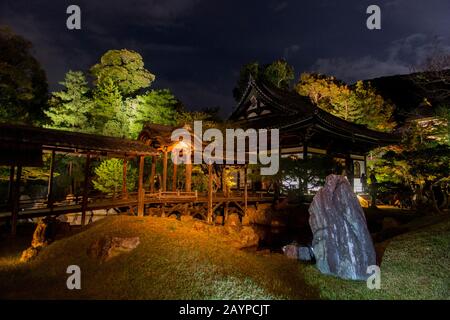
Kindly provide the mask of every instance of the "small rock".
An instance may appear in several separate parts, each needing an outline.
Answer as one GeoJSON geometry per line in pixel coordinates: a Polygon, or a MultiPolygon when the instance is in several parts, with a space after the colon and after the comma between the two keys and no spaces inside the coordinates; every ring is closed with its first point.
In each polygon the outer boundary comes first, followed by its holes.
{"type": "Polygon", "coordinates": [[[222,225],[223,223],[223,216],[216,216],[215,219],[215,224],[222,225]]]}
{"type": "Polygon", "coordinates": [[[131,251],[139,245],[140,241],[139,237],[130,237],[126,238],[116,237],[104,237],[100,239],[93,242],[88,249],[87,253],[89,257],[98,259],[103,262],[109,260],[114,257],[122,253],[131,251]]]}
{"type": "Polygon", "coordinates": [[[259,238],[258,234],[254,231],[254,229],[250,227],[243,227],[239,234],[241,246],[240,248],[244,248],[257,246],[259,242],[259,238]]]}
{"type": "Polygon", "coordinates": [[[310,261],[314,259],[312,248],[307,246],[299,246],[295,241],[294,243],[287,245],[282,248],[284,254],[289,258],[304,261],[310,261]]]}
{"type": "Polygon", "coordinates": [[[193,225],[193,228],[198,231],[207,231],[209,227],[207,224],[201,221],[195,221],[193,225]]]}
{"type": "Polygon", "coordinates": [[[182,215],[181,217],[181,221],[187,222],[191,222],[193,221],[193,217],[189,215],[182,215]]]}
{"type": "Polygon", "coordinates": [[[236,226],[241,226],[241,222],[238,214],[229,214],[225,222],[225,225],[236,226]]]}
{"type": "Polygon", "coordinates": [[[242,224],[243,226],[247,226],[250,225],[250,218],[248,216],[244,216],[242,219],[242,224]]]}
{"type": "Polygon", "coordinates": [[[33,259],[38,255],[39,251],[39,249],[38,248],[30,247],[29,248],[23,251],[20,260],[20,262],[27,262],[33,259]]]}

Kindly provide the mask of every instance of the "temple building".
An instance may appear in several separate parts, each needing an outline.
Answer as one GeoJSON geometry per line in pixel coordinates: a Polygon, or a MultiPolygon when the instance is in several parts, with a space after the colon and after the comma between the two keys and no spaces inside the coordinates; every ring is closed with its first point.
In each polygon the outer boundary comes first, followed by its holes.
{"type": "MultiPolygon", "coordinates": [[[[310,102],[309,98],[302,96],[295,92],[280,89],[264,82],[257,81],[251,78],[241,99],[229,119],[236,122],[239,127],[256,129],[265,128],[278,128],[280,132],[280,147],[281,157],[293,156],[302,159],[316,155],[327,155],[342,163],[349,181],[354,187],[355,192],[362,192],[361,175],[367,173],[366,158],[370,150],[379,147],[397,143],[399,139],[398,135],[370,130],[365,126],[346,121],[331,114],[321,109],[310,102]]],[[[294,182],[293,188],[297,187],[294,182]]]]}

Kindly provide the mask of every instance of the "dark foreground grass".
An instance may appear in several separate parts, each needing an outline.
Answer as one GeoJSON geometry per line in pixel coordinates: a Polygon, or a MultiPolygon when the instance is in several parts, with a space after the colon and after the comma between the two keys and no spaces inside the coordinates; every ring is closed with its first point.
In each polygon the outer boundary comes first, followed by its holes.
{"type": "Polygon", "coordinates": [[[176,220],[150,217],[143,218],[119,216],[98,221],[84,231],[53,243],[42,252],[35,261],[25,264],[18,262],[19,253],[9,253],[0,258],[0,298],[65,299],[319,299],[411,299],[449,299],[450,233],[450,221],[417,232],[395,238],[387,245],[382,264],[382,289],[378,291],[367,290],[365,282],[353,282],[322,275],[313,267],[290,260],[279,254],[264,255],[232,249],[226,242],[226,236],[209,227],[204,230],[196,230],[190,222],[181,222],[176,220]],[[103,264],[88,257],[85,251],[93,241],[105,235],[120,236],[140,236],[141,243],[134,251],[116,257],[103,264]],[[82,289],[71,291],[66,288],[66,267],[73,264],[80,265],[82,273],[82,289]]]}
{"type": "Polygon", "coordinates": [[[192,227],[192,222],[182,222],[177,220],[151,217],[142,218],[123,216],[106,218],[95,223],[86,230],[70,237],[55,242],[45,249],[36,260],[28,264],[17,263],[17,255],[1,259],[0,276],[0,298],[47,298],[114,299],[304,299],[318,297],[318,292],[306,285],[302,273],[297,272],[298,264],[278,254],[267,256],[236,250],[225,243],[226,237],[210,227],[205,230],[197,230],[192,227]],[[85,251],[93,241],[104,235],[123,236],[140,236],[141,244],[132,252],[123,254],[103,264],[88,257],[85,251]],[[73,264],[80,265],[82,274],[82,289],[71,291],[66,289],[66,267],[73,264]]]}

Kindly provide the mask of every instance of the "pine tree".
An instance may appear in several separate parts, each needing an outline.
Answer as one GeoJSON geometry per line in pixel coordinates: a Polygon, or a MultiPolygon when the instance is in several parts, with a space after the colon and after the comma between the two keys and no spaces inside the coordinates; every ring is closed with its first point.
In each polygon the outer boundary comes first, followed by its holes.
{"type": "Polygon", "coordinates": [[[129,133],[129,121],[126,108],[118,88],[111,79],[100,82],[95,89],[93,98],[94,107],[92,113],[93,124],[96,133],[108,136],[124,137],[128,137],[129,133]]]}
{"type": "MultiPolygon", "coordinates": [[[[95,172],[96,176],[93,181],[94,188],[102,192],[109,193],[117,194],[122,189],[123,177],[123,159],[109,159],[101,162],[99,166],[95,168],[95,172]]],[[[127,190],[130,191],[134,190],[135,184],[137,177],[136,169],[132,167],[128,163],[127,168],[127,190]]]]}
{"type": "Polygon", "coordinates": [[[92,102],[88,95],[89,89],[88,84],[83,73],[79,71],[69,71],[66,75],[64,81],[59,83],[65,87],[64,90],[52,93],[50,101],[49,100],[50,108],[45,113],[51,122],[47,127],[82,132],[90,132],[93,130],[89,126],[90,113],[92,110],[92,102]]]}
{"type": "Polygon", "coordinates": [[[176,121],[177,107],[180,105],[178,101],[168,89],[163,89],[161,90],[153,90],[128,100],[127,103],[130,114],[132,120],[130,124],[130,132],[131,138],[137,138],[145,123],[154,123],[168,125],[175,125],[176,121]]]}

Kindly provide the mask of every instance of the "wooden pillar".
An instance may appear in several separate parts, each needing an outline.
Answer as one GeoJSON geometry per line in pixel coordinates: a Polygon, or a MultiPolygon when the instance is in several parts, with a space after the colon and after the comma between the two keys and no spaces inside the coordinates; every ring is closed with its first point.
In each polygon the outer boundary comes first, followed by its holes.
{"type": "Polygon", "coordinates": [[[122,198],[124,199],[128,199],[127,184],[127,160],[125,157],[123,160],[123,171],[122,188],[122,198]]]}
{"type": "Polygon", "coordinates": [[[143,182],[143,178],[144,166],[145,158],[144,156],[140,156],[139,161],[139,169],[138,188],[138,216],[142,217],[143,215],[144,217],[144,198],[145,194],[144,193],[143,182]]]}
{"type": "Polygon", "coordinates": [[[247,178],[247,166],[245,166],[244,169],[244,217],[247,213],[247,209],[248,195],[247,178]]]}
{"type": "Polygon", "coordinates": [[[167,173],[168,157],[168,153],[166,148],[165,147],[163,154],[163,167],[162,190],[164,193],[167,189],[167,173]]]}
{"type": "Polygon", "coordinates": [[[152,194],[155,190],[154,191],[155,182],[156,166],[157,157],[156,156],[152,156],[151,165],[150,182],[150,191],[152,194]]]}
{"type": "Polygon", "coordinates": [[[11,227],[11,235],[14,236],[16,235],[17,227],[18,214],[20,209],[20,187],[22,171],[22,167],[20,164],[18,167],[17,165],[16,179],[13,190],[12,199],[13,203],[12,204],[11,227]]]}
{"type": "Polygon", "coordinates": [[[192,163],[186,163],[185,168],[185,178],[186,192],[191,192],[192,176],[192,163]]]}
{"type": "Polygon", "coordinates": [[[8,205],[11,205],[13,201],[14,187],[14,180],[15,168],[16,167],[12,166],[10,168],[9,182],[8,189],[8,194],[7,201],[8,205]]]}
{"type": "Polygon", "coordinates": [[[53,206],[53,181],[54,177],[55,157],[55,150],[52,150],[51,156],[50,171],[48,183],[47,201],[47,205],[51,210],[52,212],[53,206]]]}
{"type": "Polygon", "coordinates": [[[208,195],[207,214],[207,221],[211,223],[212,222],[213,214],[213,181],[212,168],[212,164],[210,163],[208,163],[208,195]]]}
{"type": "Polygon", "coordinates": [[[225,223],[227,221],[228,217],[229,209],[228,211],[229,204],[228,200],[226,203],[225,201],[224,214],[224,218],[223,222],[225,223]]]}
{"type": "Polygon", "coordinates": [[[173,163],[173,168],[172,185],[172,191],[176,191],[177,189],[177,164],[173,163]]]}
{"type": "Polygon", "coordinates": [[[90,163],[90,153],[87,153],[85,166],[83,196],[82,202],[82,206],[81,225],[84,226],[85,224],[87,207],[88,205],[88,193],[89,183],[90,163]]]}

